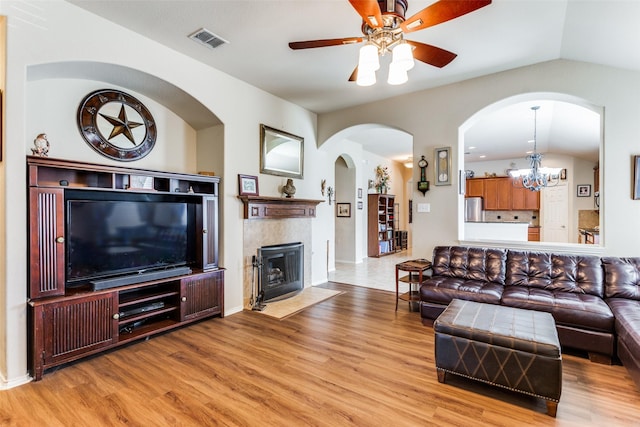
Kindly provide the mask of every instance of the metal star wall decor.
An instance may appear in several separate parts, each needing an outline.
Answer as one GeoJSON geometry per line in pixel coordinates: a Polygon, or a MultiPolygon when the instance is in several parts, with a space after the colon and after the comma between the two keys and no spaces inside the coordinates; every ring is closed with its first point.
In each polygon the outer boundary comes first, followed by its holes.
{"type": "Polygon", "coordinates": [[[112,159],[122,161],[131,161],[139,159],[147,155],[155,145],[157,131],[154,119],[148,109],[138,100],[129,94],[117,90],[103,89],[91,93],[82,100],[78,109],[78,124],[80,132],[87,143],[100,154],[112,159]]]}

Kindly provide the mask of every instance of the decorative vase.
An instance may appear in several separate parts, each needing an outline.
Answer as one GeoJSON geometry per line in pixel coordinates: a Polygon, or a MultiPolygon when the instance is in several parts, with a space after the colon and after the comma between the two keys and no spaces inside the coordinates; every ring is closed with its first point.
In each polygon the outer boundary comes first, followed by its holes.
{"type": "Polygon", "coordinates": [[[296,191],[296,188],[293,183],[293,179],[288,179],[286,184],[283,188],[283,193],[285,193],[287,198],[292,198],[296,191]]]}

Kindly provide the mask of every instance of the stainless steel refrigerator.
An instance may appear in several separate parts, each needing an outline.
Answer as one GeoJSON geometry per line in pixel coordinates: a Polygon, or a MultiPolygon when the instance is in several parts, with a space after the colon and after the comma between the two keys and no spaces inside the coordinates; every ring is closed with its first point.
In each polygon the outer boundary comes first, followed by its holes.
{"type": "Polygon", "coordinates": [[[483,222],[483,201],[482,197],[470,197],[465,199],[465,222],[483,222]]]}

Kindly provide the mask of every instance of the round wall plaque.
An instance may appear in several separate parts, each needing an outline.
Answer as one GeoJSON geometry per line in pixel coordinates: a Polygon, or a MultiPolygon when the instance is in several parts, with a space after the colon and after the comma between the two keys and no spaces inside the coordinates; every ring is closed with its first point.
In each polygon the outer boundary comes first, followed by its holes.
{"type": "Polygon", "coordinates": [[[151,151],[155,144],[157,133],[155,122],[149,110],[138,100],[134,97],[121,91],[109,89],[103,89],[91,93],[82,100],[78,109],[78,124],[80,132],[87,143],[95,150],[106,157],[120,161],[131,161],[139,159],[145,156],[151,151]]]}

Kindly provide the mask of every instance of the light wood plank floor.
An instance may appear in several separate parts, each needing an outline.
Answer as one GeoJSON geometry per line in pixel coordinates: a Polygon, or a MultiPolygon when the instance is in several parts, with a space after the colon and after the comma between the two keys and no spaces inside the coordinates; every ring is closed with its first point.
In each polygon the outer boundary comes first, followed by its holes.
{"type": "Polygon", "coordinates": [[[637,425],[640,421],[640,394],[622,366],[608,366],[591,363],[587,359],[569,355],[564,357],[563,389],[556,419],[546,416],[544,401],[449,376],[447,384],[438,384],[434,364],[434,335],[431,328],[421,325],[418,312],[409,312],[405,302],[394,312],[394,296],[391,292],[333,283],[322,286],[347,291],[282,321],[253,312],[242,312],[223,319],[212,319],[48,372],[42,381],[0,392],[0,425],[5,426],[274,426],[446,426],[515,425],[600,426],[637,425]]]}

